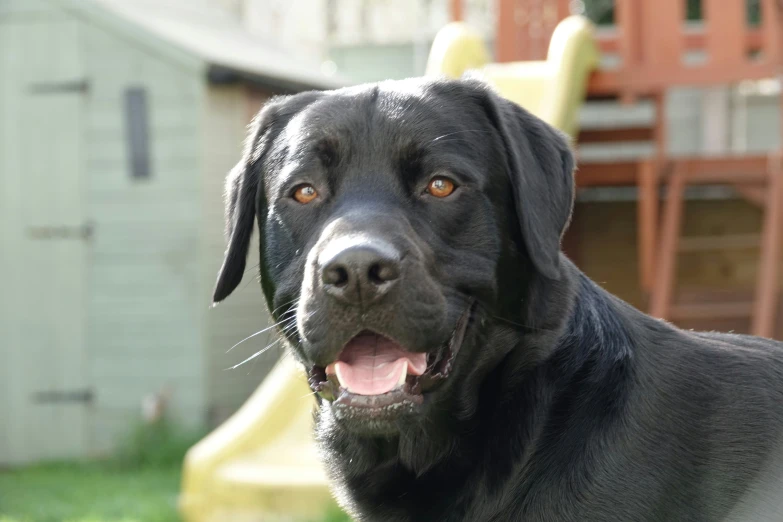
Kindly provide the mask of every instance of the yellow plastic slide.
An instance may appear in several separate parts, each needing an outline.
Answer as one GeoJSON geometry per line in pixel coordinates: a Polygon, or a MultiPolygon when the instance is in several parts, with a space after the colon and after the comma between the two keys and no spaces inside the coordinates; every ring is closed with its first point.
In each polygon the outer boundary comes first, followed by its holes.
{"type": "Polygon", "coordinates": [[[256,391],[232,417],[189,450],[185,460],[179,508],[185,522],[240,522],[304,520],[322,521],[328,513],[338,510],[329,491],[312,436],[312,413],[315,402],[303,371],[290,356],[283,356],[256,391]]]}
{"type": "Polygon", "coordinates": [[[582,16],[570,16],[559,23],[553,34],[546,61],[537,61],[498,63],[489,63],[489,54],[480,36],[463,23],[457,22],[449,24],[439,31],[433,43],[427,67],[427,75],[443,75],[457,79],[470,69],[496,88],[500,94],[524,107],[548,123],[574,137],[578,133],[579,111],[585,97],[588,76],[598,66],[600,56],[594,37],[594,28],[591,22],[582,16]]]}
{"type": "MultiPolygon", "coordinates": [[[[191,449],[185,458],[180,507],[184,522],[324,521],[336,510],[312,435],[312,413],[315,403],[302,369],[297,367],[290,357],[283,357],[258,389],[230,419],[191,449]]],[[[575,137],[578,127],[578,111],[584,99],[588,74],[598,65],[598,53],[591,23],[582,17],[569,17],[559,24],[553,35],[546,62],[489,63],[489,55],[481,38],[463,23],[452,23],[443,28],[436,37],[429,58],[426,74],[458,77],[468,70],[476,71],[497,88],[502,95],[522,105],[554,126],[575,137]]]]}

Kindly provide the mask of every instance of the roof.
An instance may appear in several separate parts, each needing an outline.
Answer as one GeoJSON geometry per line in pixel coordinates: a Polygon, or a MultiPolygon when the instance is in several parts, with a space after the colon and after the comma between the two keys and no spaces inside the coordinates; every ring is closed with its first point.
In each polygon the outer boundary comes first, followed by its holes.
{"type": "Polygon", "coordinates": [[[196,0],[173,2],[162,0],[92,0],[108,11],[125,19],[202,60],[209,65],[209,80],[215,83],[227,83],[240,80],[254,82],[277,90],[290,91],[338,88],[347,85],[349,81],[323,74],[319,63],[298,57],[280,48],[273,42],[265,40],[247,31],[237,19],[231,17],[229,13],[196,0]]]}

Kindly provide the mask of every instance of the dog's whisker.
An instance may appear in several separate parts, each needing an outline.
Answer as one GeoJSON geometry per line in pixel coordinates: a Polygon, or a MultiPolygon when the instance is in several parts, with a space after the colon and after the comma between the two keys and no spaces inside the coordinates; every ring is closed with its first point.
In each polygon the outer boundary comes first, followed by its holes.
{"type": "MultiPolygon", "coordinates": [[[[281,323],[286,322],[293,320],[295,320],[298,316],[295,311],[292,311],[294,312],[281,314],[279,317],[279,320],[281,323]]],[[[303,317],[307,317],[304,314],[303,317]]]]}
{"type": "Polygon", "coordinates": [[[284,338],[280,336],[277,340],[258,351],[246,359],[239,363],[235,365],[225,369],[225,371],[232,370],[236,369],[245,364],[255,359],[261,355],[265,353],[271,348],[277,344],[284,340],[284,338]]]}
{"type": "MultiPolygon", "coordinates": [[[[501,317],[491,312],[488,307],[479,302],[478,304],[487,316],[497,320],[519,328],[539,332],[552,332],[553,330],[549,329],[539,328],[514,321],[501,317]]],[[[462,303],[462,302],[466,303],[470,302],[473,298],[455,289],[447,287],[443,289],[455,299],[462,303]]]]}
{"type": "Polygon", "coordinates": [[[434,142],[438,141],[443,138],[462,133],[468,133],[473,132],[486,134],[491,132],[484,129],[469,129],[467,130],[462,130],[449,133],[445,134],[434,139],[431,141],[434,142]]]}
{"type": "Polygon", "coordinates": [[[473,141],[468,138],[457,137],[455,138],[451,138],[442,140],[437,143],[440,144],[454,142],[466,142],[473,143],[471,142],[473,141]]]}
{"type": "Polygon", "coordinates": [[[281,320],[286,319],[290,319],[292,314],[293,315],[295,316],[296,312],[296,310],[290,310],[280,314],[280,318],[281,320]]]}
{"type": "Polygon", "coordinates": [[[255,337],[275,328],[276,327],[280,326],[282,322],[279,322],[258,331],[243,339],[234,345],[225,352],[228,353],[241,344],[255,337]]]}
{"type": "Polygon", "coordinates": [[[544,329],[531,326],[509,320],[495,315],[490,313],[488,313],[491,317],[500,321],[510,324],[510,325],[529,330],[540,332],[550,332],[555,331],[550,329],[544,329]]]}
{"type": "Polygon", "coordinates": [[[243,285],[242,290],[246,289],[252,282],[256,281],[256,279],[252,278],[251,279],[247,279],[249,280],[243,285]]]}
{"type": "Polygon", "coordinates": [[[297,298],[290,301],[282,304],[271,311],[272,316],[273,315],[280,310],[284,308],[289,307],[294,310],[295,310],[299,303],[301,299],[302,298],[297,298]]]}
{"type": "Polygon", "coordinates": [[[252,267],[248,269],[244,272],[245,275],[257,269],[260,265],[260,263],[257,263],[252,267]]]}
{"type": "MultiPolygon", "coordinates": [[[[258,363],[259,358],[255,358],[252,362],[252,363],[249,367],[246,375],[249,376],[253,371],[258,363]]],[[[266,341],[267,345],[269,345],[271,332],[267,334],[266,341]]]]}

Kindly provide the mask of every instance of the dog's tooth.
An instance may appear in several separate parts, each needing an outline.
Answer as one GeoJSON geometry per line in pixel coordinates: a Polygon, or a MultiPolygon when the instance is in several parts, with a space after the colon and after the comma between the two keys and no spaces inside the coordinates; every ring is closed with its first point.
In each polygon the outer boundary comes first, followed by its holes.
{"type": "Polygon", "coordinates": [[[397,387],[401,386],[405,383],[407,375],[408,363],[407,359],[404,363],[404,367],[402,372],[400,372],[400,376],[398,381],[397,383],[397,387]]]}
{"type": "Polygon", "coordinates": [[[345,390],[350,392],[350,389],[344,384],[344,380],[342,374],[342,364],[338,362],[334,364],[334,372],[340,386],[345,389],[345,390]]]}

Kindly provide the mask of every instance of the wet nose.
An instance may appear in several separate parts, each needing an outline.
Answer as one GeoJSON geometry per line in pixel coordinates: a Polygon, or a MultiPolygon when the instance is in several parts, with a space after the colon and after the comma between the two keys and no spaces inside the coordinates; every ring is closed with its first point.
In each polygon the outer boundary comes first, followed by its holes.
{"type": "Polygon", "coordinates": [[[319,258],[321,278],[324,290],[332,297],[349,304],[366,305],[388,293],[400,278],[401,269],[400,256],[392,246],[378,241],[364,241],[336,249],[327,249],[326,255],[319,258]]]}

